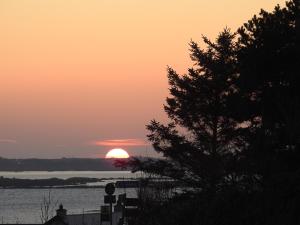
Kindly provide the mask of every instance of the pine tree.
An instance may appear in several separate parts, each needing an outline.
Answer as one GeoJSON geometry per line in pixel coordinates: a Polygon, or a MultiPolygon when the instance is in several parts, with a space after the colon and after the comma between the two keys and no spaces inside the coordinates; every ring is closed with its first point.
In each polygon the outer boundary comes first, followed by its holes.
{"type": "Polygon", "coordinates": [[[249,143],[248,157],[254,167],[254,173],[258,173],[265,177],[272,176],[276,173],[292,170],[299,168],[300,151],[300,116],[299,65],[297,58],[297,52],[296,17],[300,15],[298,0],[287,1],[285,9],[277,5],[272,13],[262,10],[258,16],[255,16],[241,27],[238,31],[240,48],[238,58],[241,76],[238,84],[241,94],[247,103],[244,107],[244,119],[250,122],[249,129],[252,133],[249,143]]]}
{"type": "Polygon", "coordinates": [[[182,76],[176,73],[175,69],[168,67],[168,74],[170,97],[167,98],[164,108],[171,121],[169,124],[165,125],[154,120],[146,127],[150,132],[148,137],[156,151],[163,154],[164,158],[159,160],[150,159],[146,160],[135,159],[130,163],[135,169],[170,177],[176,180],[180,180],[189,185],[214,192],[223,185],[235,183],[238,177],[238,172],[235,167],[240,152],[245,144],[242,133],[243,129],[240,123],[234,117],[232,113],[232,102],[235,98],[238,90],[235,83],[238,77],[236,58],[237,46],[235,43],[235,35],[231,33],[229,29],[226,29],[220,33],[215,42],[211,42],[207,37],[203,37],[203,40],[206,45],[206,49],[201,49],[195,41],[190,43],[191,58],[194,63],[194,67],[188,69],[188,73],[182,76]]]}

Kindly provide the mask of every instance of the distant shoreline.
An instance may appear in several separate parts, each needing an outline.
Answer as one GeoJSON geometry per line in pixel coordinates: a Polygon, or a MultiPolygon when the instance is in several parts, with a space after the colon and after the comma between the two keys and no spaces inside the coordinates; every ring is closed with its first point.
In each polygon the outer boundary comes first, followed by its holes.
{"type": "Polygon", "coordinates": [[[26,188],[39,187],[37,188],[45,187],[64,186],[68,186],[84,185],[88,183],[92,183],[99,182],[103,181],[103,179],[96,178],[78,177],[73,177],[66,179],[53,178],[43,179],[29,179],[9,178],[1,176],[0,177],[0,187],[3,188],[26,188]]]}
{"type": "Polygon", "coordinates": [[[97,188],[99,189],[103,189],[105,188],[104,184],[103,186],[98,185],[100,186],[95,185],[97,186],[86,186],[88,185],[84,186],[83,185],[81,186],[53,186],[45,187],[47,186],[43,187],[0,187],[0,190],[5,190],[5,189],[9,190],[14,189],[29,189],[27,190],[34,189],[93,189],[97,188]]]}
{"type": "Polygon", "coordinates": [[[0,174],[1,172],[14,173],[25,173],[25,172],[27,173],[34,172],[32,173],[37,172],[49,172],[47,173],[56,172],[130,172],[130,170],[123,170],[119,169],[121,170],[0,170],[0,174]]]}
{"type": "Polygon", "coordinates": [[[0,171],[5,172],[14,172],[37,171],[46,171],[50,172],[59,171],[122,171],[121,168],[114,166],[116,159],[92,158],[72,158],[50,159],[9,159],[0,157],[0,171]]]}
{"type": "MultiPolygon", "coordinates": [[[[0,189],[46,189],[53,188],[60,189],[65,188],[63,189],[70,188],[104,188],[105,184],[100,184],[96,185],[94,184],[98,182],[113,181],[123,180],[123,178],[122,177],[118,178],[99,178],[77,177],[73,177],[65,179],[54,178],[40,179],[29,179],[9,178],[1,176],[0,177],[0,189]]],[[[129,182],[135,180],[134,178],[126,178],[127,182],[129,182]]]]}

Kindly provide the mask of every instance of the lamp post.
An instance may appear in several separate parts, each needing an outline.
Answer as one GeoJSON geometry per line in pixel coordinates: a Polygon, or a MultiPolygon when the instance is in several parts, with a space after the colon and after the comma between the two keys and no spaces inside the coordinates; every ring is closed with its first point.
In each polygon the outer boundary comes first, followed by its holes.
{"type": "Polygon", "coordinates": [[[116,201],[116,197],[117,196],[113,195],[115,191],[115,187],[114,183],[108,183],[105,187],[105,191],[107,195],[104,196],[104,203],[109,203],[110,205],[109,216],[110,214],[110,225],[112,225],[112,203],[115,203],[116,201]]]}

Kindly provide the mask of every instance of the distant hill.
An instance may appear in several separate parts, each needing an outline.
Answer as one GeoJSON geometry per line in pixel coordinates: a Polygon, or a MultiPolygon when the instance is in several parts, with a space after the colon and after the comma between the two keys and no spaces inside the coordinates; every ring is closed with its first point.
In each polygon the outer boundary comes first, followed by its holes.
{"type": "Polygon", "coordinates": [[[94,178],[78,177],[74,177],[66,179],[51,178],[47,179],[23,179],[9,178],[1,177],[0,175],[0,188],[32,188],[53,187],[53,186],[60,187],[86,187],[85,184],[89,183],[93,183],[97,182],[102,181],[102,179],[94,178]]]}
{"type": "Polygon", "coordinates": [[[110,159],[96,158],[98,159],[90,158],[72,158],[50,159],[37,159],[33,158],[29,159],[9,159],[0,157],[0,171],[119,171],[121,168],[116,168],[113,164],[115,159],[110,159]]]}

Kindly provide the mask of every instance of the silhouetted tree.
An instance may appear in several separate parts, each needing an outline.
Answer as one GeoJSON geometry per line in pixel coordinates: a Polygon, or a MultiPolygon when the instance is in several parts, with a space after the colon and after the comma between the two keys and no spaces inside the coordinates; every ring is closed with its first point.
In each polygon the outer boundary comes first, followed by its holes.
{"type": "Polygon", "coordinates": [[[273,12],[262,11],[242,26],[236,33],[236,37],[226,29],[219,35],[215,42],[202,38],[208,48],[202,49],[194,42],[190,42],[191,58],[195,64],[194,68],[189,69],[187,74],[180,76],[172,69],[168,67],[168,74],[170,95],[167,99],[165,110],[171,122],[165,125],[153,120],[147,127],[150,132],[148,136],[155,150],[163,155],[163,159],[133,159],[128,162],[134,169],[169,177],[179,180],[192,187],[197,192],[180,195],[163,204],[153,208],[153,214],[159,215],[147,224],[223,224],[268,225],[299,224],[300,220],[297,205],[300,200],[300,115],[299,66],[296,59],[300,49],[297,45],[297,17],[299,21],[299,4],[297,0],[287,1],[285,8],[276,6],[273,12]]]}
{"type": "Polygon", "coordinates": [[[248,156],[254,169],[252,172],[261,174],[265,178],[274,176],[274,173],[299,170],[300,150],[299,151],[300,137],[300,115],[299,66],[297,62],[297,55],[296,16],[299,15],[299,5],[297,6],[297,0],[286,2],[286,8],[281,8],[277,5],[272,13],[261,10],[259,16],[255,16],[241,27],[238,31],[240,48],[238,59],[240,67],[240,74],[239,85],[240,93],[244,98],[247,103],[243,107],[242,119],[249,121],[249,130],[252,134],[248,140],[249,146],[248,156]]]}
{"type": "MultiPolygon", "coordinates": [[[[240,49],[238,55],[240,77],[238,85],[243,104],[241,113],[239,113],[240,119],[248,121],[248,148],[244,152],[245,173],[251,177],[258,178],[256,184],[259,189],[251,199],[254,204],[260,202],[256,216],[258,224],[300,224],[300,218],[296,210],[297,201],[300,201],[299,189],[300,184],[300,101],[299,64],[297,58],[299,54],[299,45],[297,49],[297,28],[297,16],[299,19],[299,1],[293,0],[287,2],[285,8],[276,6],[273,12],[267,12],[263,10],[242,26],[238,31],[240,49]]],[[[256,191],[253,187],[252,191],[256,191]]]]}
{"type": "Polygon", "coordinates": [[[238,77],[236,56],[237,48],[235,41],[235,35],[231,33],[229,29],[226,29],[220,33],[215,42],[211,42],[208,38],[203,37],[203,41],[207,45],[207,49],[201,49],[193,40],[190,44],[191,58],[195,66],[189,69],[187,74],[180,76],[172,68],[168,68],[168,74],[170,95],[167,99],[165,110],[168,116],[173,121],[168,124],[164,125],[154,120],[146,128],[151,132],[148,136],[156,151],[163,154],[166,159],[141,161],[137,159],[131,163],[137,168],[145,171],[170,177],[184,182],[189,185],[213,192],[217,191],[220,186],[235,183],[238,176],[234,166],[241,150],[245,144],[242,133],[243,129],[241,125],[232,115],[231,103],[237,93],[236,80],[238,77]]]}
{"type": "Polygon", "coordinates": [[[55,207],[57,206],[58,202],[54,200],[52,195],[51,194],[51,190],[49,190],[47,196],[46,193],[43,197],[40,207],[40,218],[42,223],[45,223],[54,216],[55,207]]]}

